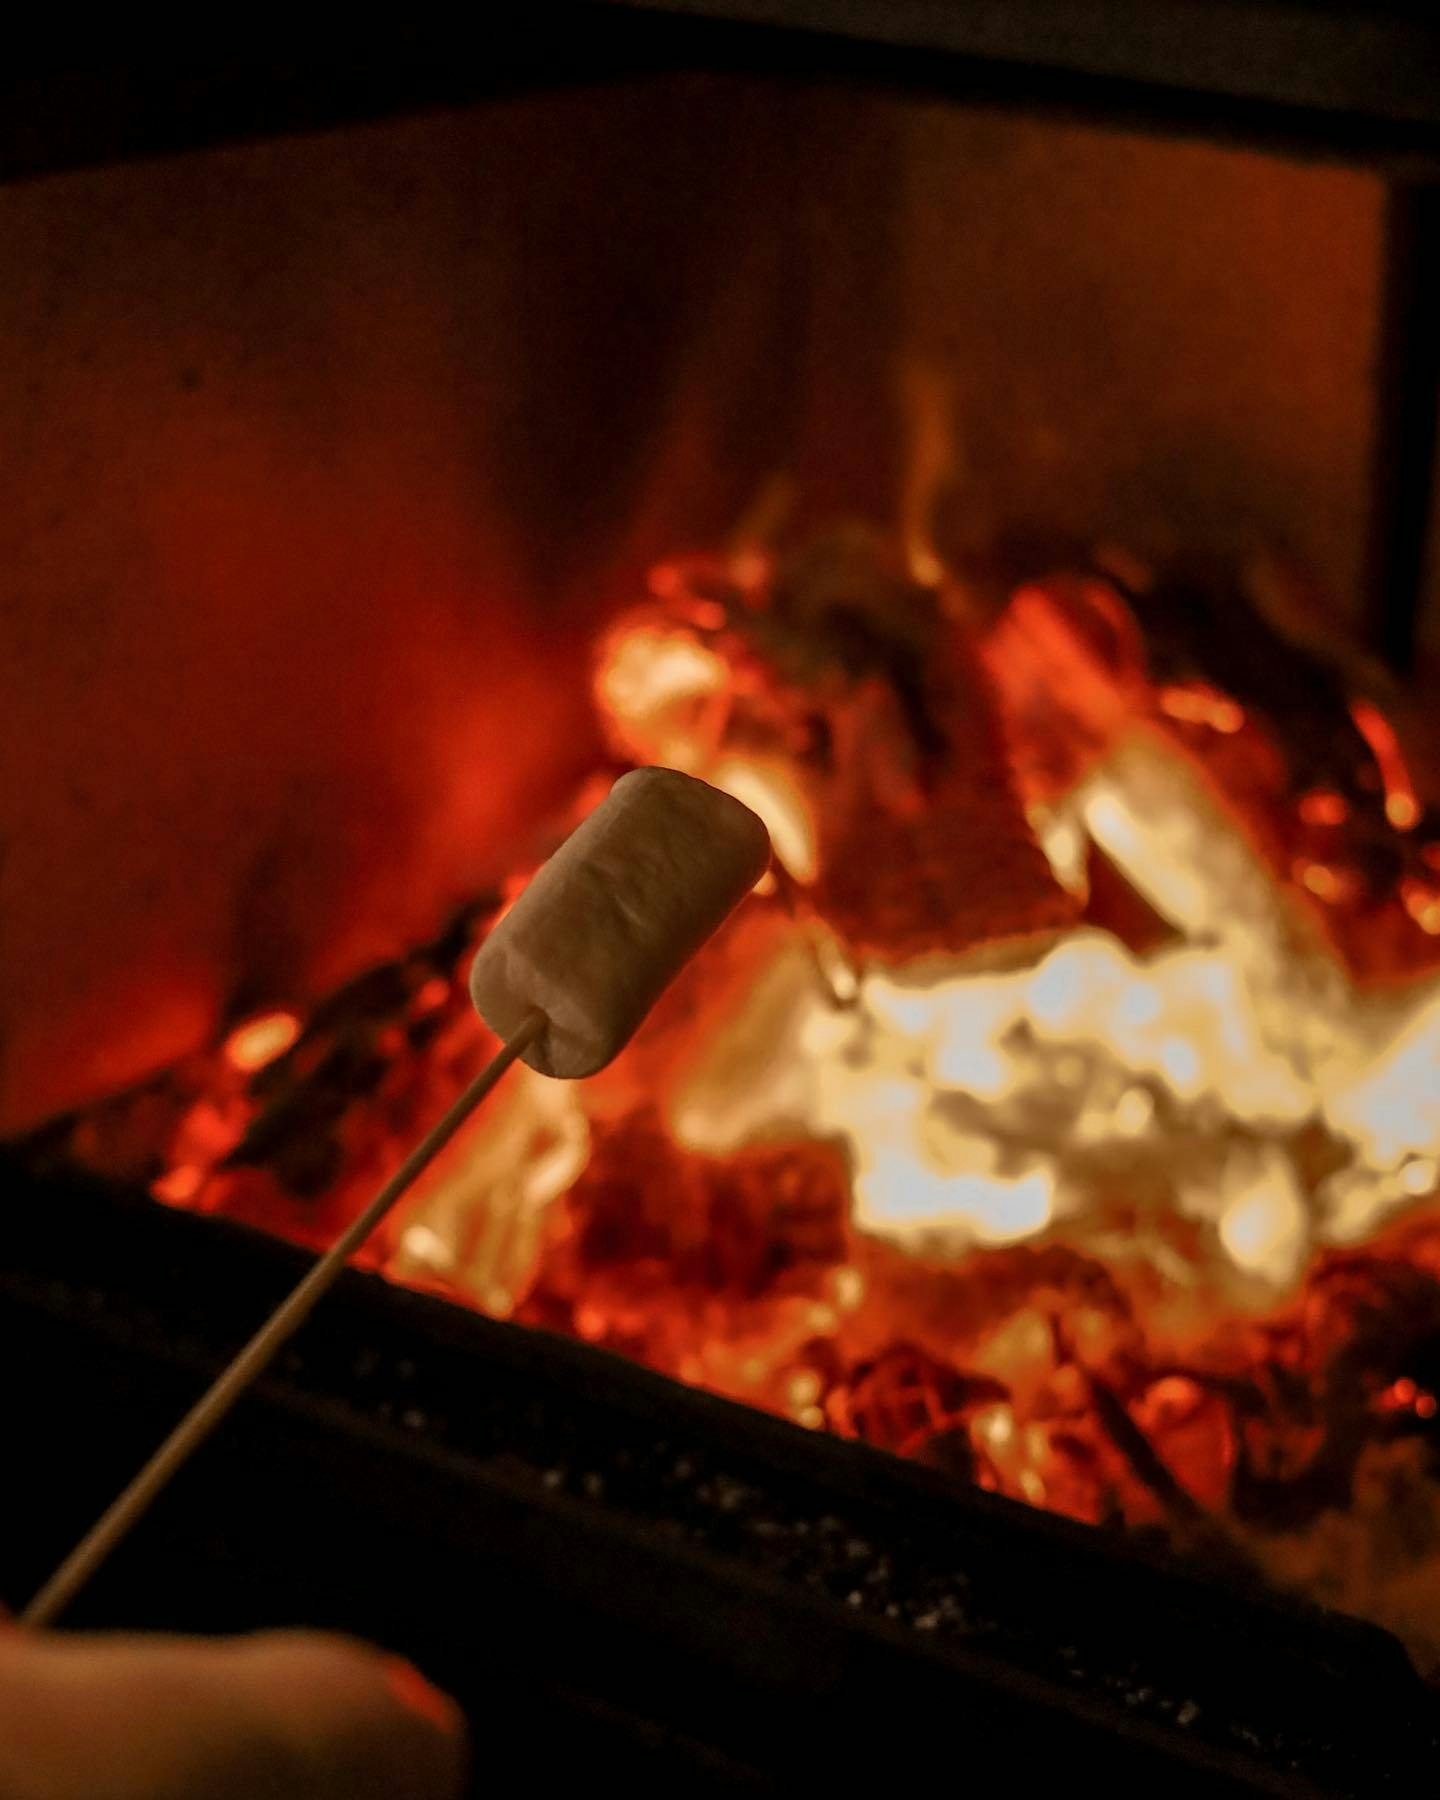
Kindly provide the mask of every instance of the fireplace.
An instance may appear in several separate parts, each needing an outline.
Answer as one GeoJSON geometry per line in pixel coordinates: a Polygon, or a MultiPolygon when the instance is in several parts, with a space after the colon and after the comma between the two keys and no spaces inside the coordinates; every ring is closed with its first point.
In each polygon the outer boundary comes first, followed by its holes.
{"type": "Polygon", "coordinates": [[[223,1628],[286,1618],[349,1626],[414,1653],[474,1709],[484,1785],[551,1741],[559,1772],[757,1792],[920,1767],[973,1725],[986,1773],[1039,1781],[1081,1763],[1127,1790],[1373,1792],[1436,1755],[1440,1238],[1436,1225],[1440,836],[1426,680],[1439,610],[1428,554],[1437,386],[1434,27],[1409,15],[1239,7],[1217,35],[1177,3],[1156,35],[1119,7],[1068,10],[557,7],[557,43],[498,44],[473,76],[416,34],[338,62],[300,42],[284,75],[191,52],[176,73],[40,67],[18,91],[1,200],[17,273],[4,306],[17,487],[7,654],[16,673],[4,888],[3,1111],[14,1227],[3,1279],[5,1341],[35,1374],[11,1421],[35,1471],[5,1548],[5,1598],[18,1601],[313,1249],[333,1237],[493,1046],[463,998],[467,960],[535,864],[627,765],[684,766],[756,805],[772,828],[777,866],[614,1069],[580,1090],[519,1074],[445,1159],[291,1357],[85,1597],[76,1619],[223,1628]]]}

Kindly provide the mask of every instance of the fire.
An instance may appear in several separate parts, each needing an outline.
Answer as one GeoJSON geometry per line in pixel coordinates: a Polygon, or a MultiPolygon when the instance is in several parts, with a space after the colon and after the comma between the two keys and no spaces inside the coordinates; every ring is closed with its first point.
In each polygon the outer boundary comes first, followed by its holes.
{"type": "Polygon", "coordinates": [[[1204,684],[1194,683],[1189,685],[1162,688],[1157,695],[1159,707],[1169,717],[1186,722],[1206,725],[1218,732],[1228,735],[1237,733],[1244,727],[1245,717],[1243,710],[1235,701],[1204,684]]]}
{"type": "MultiPolygon", "coordinates": [[[[1371,764],[1364,779],[1301,764],[1262,705],[1198,672],[1152,681],[1145,637],[1118,590],[1096,573],[1023,584],[977,638],[930,551],[917,581],[875,548],[851,542],[835,557],[670,565],[597,646],[595,700],[615,757],[682,766],[735,794],[766,818],[780,866],[611,1070],[580,1089],[520,1071],[441,1162],[376,1255],[390,1273],[498,1314],[568,1332],[815,1428],[865,1437],[1020,1499],[1087,1519],[1159,1524],[1394,1623],[1440,1665],[1440,1612],[1422,1618],[1360,1545],[1385,1529],[1381,1490],[1430,1480],[1424,1440],[1440,1375],[1440,976],[1440,849],[1392,728],[1373,701],[1355,698],[1343,723],[1371,764]],[[1344,1532],[1325,1523],[1350,1498],[1344,1532]]],[[[166,1202],[231,1212],[316,1243],[354,1212],[487,1049],[462,992],[469,957],[524,872],[442,939],[396,964],[380,998],[305,1023],[288,1011],[249,1020],[144,1100],[80,1122],[67,1146],[82,1161],[143,1170],[166,1202]],[[369,1085],[336,1095],[335,1069],[354,1067],[369,1085]]]]}
{"type": "Polygon", "coordinates": [[[1376,759],[1383,780],[1385,814],[1391,825],[1398,831],[1411,831],[1421,820],[1421,809],[1410,773],[1393,728],[1376,705],[1368,700],[1355,700],[1351,706],[1351,713],[1357,728],[1364,737],[1376,759]]]}
{"type": "Polygon", "coordinates": [[[1294,1275],[1306,1247],[1308,1220],[1302,1196],[1298,1186],[1283,1165],[1253,1187],[1235,1194],[1218,1220],[1220,1242],[1237,1267],[1283,1285],[1294,1275]]]}
{"type": "Polygon", "coordinates": [[[643,627],[612,637],[601,659],[597,677],[597,694],[604,717],[625,720],[630,731],[642,734],[654,752],[650,760],[667,766],[684,767],[707,720],[723,702],[728,685],[724,661],[690,636],[643,627]]]}
{"type": "Polygon", "coordinates": [[[803,883],[813,882],[818,868],[815,827],[792,773],[780,762],[725,755],[706,770],[711,783],[745,804],[763,820],[770,834],[775,857],[791,876],[803,883]]]}
{"type": "Polygon", "coordinates": [[[257,1016],[241,1025],[231,1032],[224,1045],[224,1056],[239,1071],[254,1072],[272,1062],[292,1046],[301,1031],[300,1020],[293,1014],[282,1010],[257,1016]]]}

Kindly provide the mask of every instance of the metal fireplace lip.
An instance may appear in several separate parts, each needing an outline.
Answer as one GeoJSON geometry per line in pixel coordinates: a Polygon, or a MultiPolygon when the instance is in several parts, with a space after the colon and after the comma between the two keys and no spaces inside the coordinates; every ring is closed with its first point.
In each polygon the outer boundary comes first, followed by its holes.
{"type": "Polygon", "coordinates": [[[623,5],[699,18],[739,21],[921,54],[934,66],[945,58],[966,61],[997,76],[1014,70],[1048,71],[1057,83],[1051,94],[1080,105],[1110,108],[1128,86],[1133,102],[1185,116],[1187,96],[1225,132],[1259,124],[1260,114],[1228,118],[1214,104],[1270,108],[1321,133],[1325,119],[1337,125],[1336,147],[1344,144],[1343,121],[1417,128],[1417,150],[1427,128],[1440,127],[1440,20],[1422,0],[1382,0],[1377,6],[1346,0],[1094,0],[835,0],[616,0],[623,5]]]}
{"type": "Polygon", "coordinates": [[[37,21],[0,78],[0,180],[470,104],[506,92],[686,68],[852,79],[983,104],[1045,109],[1422,173],[1440,166],[1440,16],[1423,0],[934,0],[538,0],[526,9],[489,8],[467,26],[434,7],[349,25],[343,43],[318,22],[288,20],[283,49],[261,35],[243,45],[217,21],[96,23],[79,41],[55,24],[37,21]]]}
{"type": "MultiPolygon", "coordinates": [[[[1040,1781],[1082,1765],[1129,1793],[1163,1778],[1168,1792],[1315,1793],[1406,1791],[1406,1772],[1440,1755],[1440,1709],[1385,1632],[1302,1604],[1245,1592],[1096,1532],[963,1487],[866,1446],[838,1441],[680,1385],[589,1346],[507,1324],[353,1271],[299,1338],[282,1370],[239,1411],[81,1599],[75,1623],[217,1630],[302,1622],[379,1636],[448,1682],[478,1722],[494,1711],[496,1683],[583,1745],[599,1730],[606,1766],[704,1776],[716,1792],[782,1791],[800,1775],[843,1785],[858,1769],[894,1779],[963,1744],[966,1768],[1040,1781]]],[[[13,1159],[0,1172],[9,1235],[0,1280],[0,1337],[9,1361],[7,1522],[0,1544],[0,1594],[20,1603],[56,1554],[298,1272],[305,1253],[232,1222],[175,1212],[130,1189],[28,1172],[13,1159]]]]}

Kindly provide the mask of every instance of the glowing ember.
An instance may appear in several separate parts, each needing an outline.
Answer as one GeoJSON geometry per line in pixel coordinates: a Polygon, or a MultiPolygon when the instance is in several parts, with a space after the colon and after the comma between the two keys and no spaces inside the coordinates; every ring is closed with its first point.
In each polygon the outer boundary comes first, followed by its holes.
{"type": "MultiPolygon", "coordinates": [[[[673,763],[728,789],[767,819],[781,864],[612,1069],[581,1089],[518,1071],[489,1114],[451,1148],[378,1255],[390,1273],[502,1315],[565,1331],[798,1421],[881,1443],[1017,1498],[1092,1520],[1155,1525],[1396,1625],[1421,1657],[1440,1663],[1440,1499],[1432,1431],[1440,1373],[1440,980],[1440,848],[1389,723],[1369,699],[1339,714],[1368,770],[1309,765],[1253,696],[1231,695],[1204,671],[1152,682],[1143,635],[1115,586],[1093,574],[1025,584],[979,638],[961,627],[932,551],[904,563],[852,539],[836,554],[668,566],[598,647],[595,699],[616,756],[673,763]],[[1405,1553],[1377,1550],[1399,1505],[1411,1519],[1405,1553]]],[[[167,1202],[225,1211],[315,1243],[334,1233],[484,1056],[486,1043],[461,991],[469,958],[524,877],[305,1029],[287,1012],[252,1020],[167,1082],[74,1125],[68,1156],[147,1179],[167,1202]]],[[[594,803],[584,790],[555,835],[594,803]]]]}
{"type": "Polygon", "coordinates": [[[707,779],[751,808],[763,820],[769,832],[774,853],[784,868],[801,883],[813,882],[818,869],[814,824],[792,773],[784,764],[726,755],[707,769],[707,779]]]}
{"type": "Polygon", "coordinates": [[[272,1062],[292,1046],[300,1032],[300,1020],[289,1012],[276,1011],[253,1018],[235,1029],[225,1041],[224,1055],[237,1070],[253,1072],[272,1062]]]}
{"type": "Polygon", "coordinates": [[[1244,727],[1245,717],[1243,710],[1235,701],[1202,684],[1193,684],[1183,687],[1169,687],[1161,689],[1157,697],[1161,711],[1172,718],[1186,722],[1206,725],[1213,730],[1228,735],[1239,732],[1244,727]]]}
{"type": "Polygon", "coordinates": [[[1411,831],[1421,820],[1421,809],[1407,765],[1392,727],[1375,704],[1365,700],[1356,700],[1351,707],[1352,717],[1375,757],[1383,779],[1385,814],[1390,824],[1398,831],[1411,831]]]}
{"type": "Polygon", "coordinates": [[[1297,809],[1300,817],[1306,824],[1318,826],[1339,826],[1348,819],[1350,811],[1349,805],[1344,796],[1331,790],[1316,790],[1302,796],[1297,809]]]}

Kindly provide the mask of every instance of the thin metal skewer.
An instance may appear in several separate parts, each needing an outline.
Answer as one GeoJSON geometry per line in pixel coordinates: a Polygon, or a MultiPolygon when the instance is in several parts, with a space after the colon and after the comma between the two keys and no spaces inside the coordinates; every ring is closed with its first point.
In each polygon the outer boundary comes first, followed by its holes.
{"type": "Polygon", "coordinates": [[[110,1552],[119,1543],[195,1449],[201,1445],[300,1326],[341,1275],[349,1259],[546,1026],[544,1013],[532,1012],[329,1250],[323,1255],[203,1395],[68,1556],[20,1616],[22,1625],[40,1627],[51,1625],[110,1552]]]}

